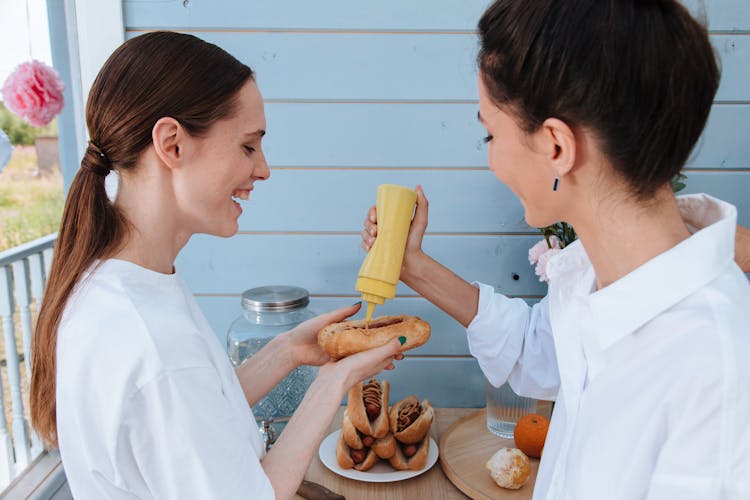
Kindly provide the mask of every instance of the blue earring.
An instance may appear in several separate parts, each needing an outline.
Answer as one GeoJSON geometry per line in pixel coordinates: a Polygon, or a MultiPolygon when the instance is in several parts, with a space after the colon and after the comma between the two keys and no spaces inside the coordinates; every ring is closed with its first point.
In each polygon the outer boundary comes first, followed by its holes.
{"type": "Polygon", "coordinates": [[[558,191],[559,183],[559,177],[557,176],[555,176],[553,186],[553,192],[554,192],[558,191]]]}

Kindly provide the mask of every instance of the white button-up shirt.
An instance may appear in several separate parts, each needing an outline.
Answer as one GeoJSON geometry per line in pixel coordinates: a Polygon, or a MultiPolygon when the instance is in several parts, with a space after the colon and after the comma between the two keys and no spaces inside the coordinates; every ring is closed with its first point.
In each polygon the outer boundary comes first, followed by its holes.
{"type": "Polygon", "coordinates": [[[596,291],[594,270],[579,240],[548,262],[549,294],[531,308],[522,299],[510,299],[481,284],[478,313],[467,329],[470,350],[490,382],[498,386],[507,380],[520,396],[557,400],[534,489],[534,499],[610,500],[615,499],[750,499],[750,338],[750,283],[733,260],[736,208],[706,195],[678,197],[681,210],[706,226],[687,239],[603,289],[596,291]]]}

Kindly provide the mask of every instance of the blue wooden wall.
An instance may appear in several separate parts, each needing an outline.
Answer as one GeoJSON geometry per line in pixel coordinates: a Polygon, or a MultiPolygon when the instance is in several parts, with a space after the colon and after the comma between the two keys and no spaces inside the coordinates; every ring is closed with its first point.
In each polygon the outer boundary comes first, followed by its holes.
{"type": "MultiPolygon", "coordinates": [[[[313,296],[311,307],[319,313],[357,301],[354,284],[364,253],[359,246],[362,221],[380,183],[422,184],[430,200],[430,223],[425,243],[426,251],[467,279],[491,283],[504,293],[535,301],[546,292],[527,262],[527,249],[539,239],[523,220],[523,210],[513,194],[487,171],[483,132],[476,119],[477,101],[475,59],[477,44],[474,28],[488,0],[382,0],[378,1],[332,0],[314,3],[307,0],[124,0],[125,33],[128,38],[153,29],[170,29],[193,33],[226,49],[253,68],[266,102],[268,130],[264,148],[273,172],[269,181],[258,184],[240,221],[240,234],[232,238],[195,237],[180,255],[178,266],[223,343],[230,321],[240,313],[239,297],[243,290],[268,283],[305,286],[313,296]]],[[[708,192],[738,205],[741,223],[750,224],[750,5],[746,0],[710,0],[705,7],[695,0],[685,2],[695,12],[707,15],[712,38],[723,65],[723,80],[704,137],[688,165],[688,192],[708,192]]],[[[414,393],[441,406],[483,406],[484,378],[468,351],[463,328],[402,284],[395,299],[379,312],[418,314],[432,323],[434,333],[429,343],[411,353],[388,377],[392,382],[393,399],[414,393]]]]}

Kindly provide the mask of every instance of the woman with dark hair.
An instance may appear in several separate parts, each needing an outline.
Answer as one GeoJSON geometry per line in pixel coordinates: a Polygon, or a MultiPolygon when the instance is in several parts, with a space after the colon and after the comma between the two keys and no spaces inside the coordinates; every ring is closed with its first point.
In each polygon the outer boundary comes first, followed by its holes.
{"type": "Polygon", "coordinates": [[[189,35],[157,31],[128,40],[113,53],[96,78],[87,102],[86,119],[91,140],[67,197],[48,283],[35,331],[30,395],[33,426],[49,446],[59,446],[69,484],[76,499],[247,499],[292,498],[349,386],[392,366],[400,345],[398,341],[333,363],[317,344],[317,330],[357,312],[358,304],[313,319],[276,338],[235,371],[184,283],[174,269],[174,259],[193,234],[203,233],[226,237],[236,234],[241,207],[233,198],[247,199],[256,182],[270,177],[261,146],[266,127],[262,98],[250,69],[220,48],[189,35]],[[300,364],[321,365],[317,377],[273,448],[266,454],[250,407],[300,364]],[[105,191],[105,177],[115,169],[121,183],[115,202],[110,202],[105,191]]]}
{"type": "MultiPolygon", "coordinates": [[[[493,386],[508,382],[519,395],[557,400],[534,489],[534,499],[750,499],[750,363],[750,284],[733,259],[736,208],[706,195],[674,197],[670,181],[685,163],[705,125],[719,81],[716,59],[705,29],[676,0],[496,0],[479,21],[479,118],[486,129],[490,170],[520,198],[528,224],[539,228],[563,220],[573,225],[580,239],[548,261],[549,294],[536,305],[503,296],[487,285],[467,283],[425,254],[420,245],[427,225],[427,200],[420,188],[400,279],[467,327],[469,348],[493,386]]],[[[376,213],[370,209],[363,233],[363,246],[368,250],[376,235],[376,213]]]]}

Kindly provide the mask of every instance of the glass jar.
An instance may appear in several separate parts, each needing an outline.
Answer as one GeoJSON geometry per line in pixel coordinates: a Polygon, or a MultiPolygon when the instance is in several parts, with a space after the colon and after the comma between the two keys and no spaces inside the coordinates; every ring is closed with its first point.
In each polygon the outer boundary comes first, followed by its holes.
{"type": "MultiPolygon", "coordinates": [[[[290,286],[265,286],[246,290],[242,295],[241,301],[243,312],[230,326],[227,337],[227,352],[235,368],[257,352],[278,334],[285,332],[315,315],[307,307],[309,303],[309,292],[303,288],[290,286]]],[[[268,419],[291,416],[296,409],[316,374],[316,367],[300,366],[294,370],[252,408],[256,419],[268,419]]]]}

